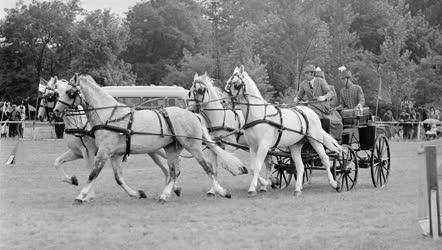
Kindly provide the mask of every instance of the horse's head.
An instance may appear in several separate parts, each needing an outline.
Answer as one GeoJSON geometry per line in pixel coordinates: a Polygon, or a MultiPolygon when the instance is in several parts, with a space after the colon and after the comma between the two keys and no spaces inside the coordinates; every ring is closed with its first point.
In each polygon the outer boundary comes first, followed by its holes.
{"type": "Polygon", "coordinates": [[[81,98],[79,94],[78,75],[76,74],[69,82],[65,81],[54,81],[53,86],[56,93],[57,93],[58,99],[54,108],[54,113],[59,117],[65,109],[68,108],[75,109],[81,102],[81,98]]]}
{"type": "Polygon", "coordinates": [[[198,73],[195,73],[191,88],[190,87],[189,96],[189,101],[194,103],[189,106],[189,110],[199,113],[201,108],[201,106],[204,102],[209,100],[210,98],[209,93],[209,89],[210,85],[213,80],[206,73],[203,75],[198,75],[198,73]]]}
{"type": "Polygon", "coordinates": [[[45,118],[50,121],[53,117],[50,115],[53,113],[53,109],[57,100],[58,95],[57,94],[54,90],[54,82],[58,81],[57,77],[52,77],[47,83],[47,85],[44,92],[41,100],[39,104],[37,117],[42,122],[45,118]]]}
{"type": "Polygon", "coordinates": [[[246,84],[244,66],[240,66],[235,68],[233,73],[229,79],[227,81],[225,87],[225,91],[232,97],[237,97],[245,94],[246,88],[246,84]]]}

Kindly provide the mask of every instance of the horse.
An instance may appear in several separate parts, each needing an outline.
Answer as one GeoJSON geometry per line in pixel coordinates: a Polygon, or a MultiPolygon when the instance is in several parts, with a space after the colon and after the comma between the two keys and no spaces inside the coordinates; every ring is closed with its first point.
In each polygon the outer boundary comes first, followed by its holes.
{"type": "Polygon", "coordinates": [[[206,128],[203,127],[199,119],[190,111],[176,107],[168,107],[159,111],[153,110],[134,110],[117,102],[114,98],[101,89],[90,75],[75,75],[67,85],[57,85],[56,90],[59,96],[54,112],[59,116],[68,107],[82,105],[91,127],[91,132],[95,137],[95,142],[98,149],[94,162],[94,167],[89,176],[87,184],[84,186],[74,202],[78,204],[82,203],[107,160],[110,160],[114,173],[116,182],[130,195],[136,197],[140,197],[140,192],[136,192],[125,183],[120,161],[130,154],[152,153],[165,148],[170,177],[159,199],[160,204],[167,201],[178,176],[176,170],[181,162],[179,156],[184,148],[197,160],[212,182],[214,190],[220,195],[226,198],[231,198],[231,194],[219,184],[217,179],[213,172],[213,167],[205,158],[202,151],[202,140],[208,145],[209,150],[213,151],[232,169],[236,168],[240,174],[245,168],[241,161],[233,155],[223,150],[213,142],[206,128]]]}
{"type": "MultiPolygon", "coordinates": [[[[248,147],[241,129],[245,122],[244,116],[241,110],[225,109],[222,103],[227,97],[222,97],[223,93],[220,89],[214,86],[213,81],[206,73],[200,76],[196,72],[189,93],[189,110],[198,113],[203,117],[210,134],[214,138],[220,138],[223,145],[227,151],[231,152],[243,148],[245,151],[248,147]]],[[[271,175],[272,166],[271,157],[267,156],[265,159],[266,169],[267,169],[266,178],[272,178],[271,175]]],[[[260,189],[261,192],[267,192],[267,186],[263,184],[266,180],[259,178],[261,184],[260,189]]],[[[216,166],[221,165],[215,155],[209,153],[212,160],[217,163],[214,169],[217,172],[216,166]]],[[[213,191],[212,189],[208,191],[208,195],[213,195],[213,191]]],[[[276,182],[276,180],[272,180],[272,184],[276,182]]]]}
{"type": "Polygon", "coordinates": [[[46,121],[52,122],[55,118],[53,114],[53,109],[55,105],[56,97],[56,93],[49,88],[46,88],[44,93],[43,94],[38,107],[37,117],[41,122],[46,121]]]}
{"type": "MultiPolygon", "coordinates": [[[[97,148],[95,144],[95,139],[81,131],[86,131],[91,128],[88,123],[87,118],[82,110],[81,106],[78,106],[79,110],[70,110],[68,114],[63,117],[66,131],[78,131],[75,133],[65,133],[64,137],[68,150],[54,160],[54,166],[62,175],[62,181],[73,185],[78,186],[79,184],[77,177],[74,175],[70,175],[65,172],[62,166],[64,163],[82,158],[84,161],[88,169],[92,169],[95,154],[97,153],[97,148]]],[[[55,105],[57,94],[54,89],[59,85],[68,85],[67,81],[53,76],[49,81],[41,102],[45,104],[53,102],[52,110],[55,105]],[[45,99],[49,97],[49,101],[45,99]]],[[[153,153],[148,154],[152,159],[160,168],[164,174],[166,184],[169,175],[168,170],[161,158],[165,159],[165,152],[162,150],[153,153]]],[[[41,108],[44,106],[40,106],[38,114],[39,119],[42,120],[47,119],[47,108],[41,108]]],[[[95,195],[92,188],[85,200],[85,201],[89,201],[93,199],[95,195]]],[[[181,196],[181,188],[175,185],[174,191],[177,196],[181,196]]]]}
{"type": "MultiPolygon", "coordinates": [[[[334,179],[330,169],[330,165],[329,158],[325,151],[324,146],[330,150],[338,153],[342,152],[342,148],[334,138],[322,129],[320,120],[317,114],[309,108],[304,106],[299,106],[292,109],[277,107],[266,102],[259,91],[255,83],[244,69],[244,65],[235,68],[233,73],[227,81],[224,88],[227,93],[231,96],[233,104],[239,105],[245,116],[244,134],[246,142],[250,147],[250,167],[253,171],[253,177],[248,192],[250,196],[256,195],[256,187],[263,161],[269,149],[279,147],[284,148],[288,148],[294,161],[296,166],[297,176],[294,195],[297,196],[301,195],[302,185],[304,170],[304,165],[301,156],[301,150],[306,140],[310,143],[313,148],[318,154],[324,167],[325,167],[330,185],[339,191],[339,187],[334,179]]],[[[267,185],[271,185],[271,181],[267,181],[267,185]]]]}

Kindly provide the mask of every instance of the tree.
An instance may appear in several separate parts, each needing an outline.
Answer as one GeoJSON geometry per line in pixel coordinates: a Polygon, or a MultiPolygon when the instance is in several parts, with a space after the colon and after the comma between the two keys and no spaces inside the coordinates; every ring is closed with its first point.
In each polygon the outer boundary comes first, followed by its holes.
{"type": "Polygon", "coordinates": [[[168,73],[161,81],[161,85],[175,85],[182,86],[189,89],[192,84],[194,73],[203,74],[207,71],[210,76],[213,71],[215,63],[213,59],[206,55],[198,53],[193,55],[187,50],[185,48],[183,52],[184,56],[178,64],[177,66],[171,65],[165,65],[168,73]]]}
{"type": "Polygon", "coordinates": [[[127,48],[127,43],[129,36],[129,31],[127,26],[121,21],[119,17],[107,10],[97,10],[88,13],[83,20],[78,23],[75,27],[75,38],[76,42],[79,46],[75,46],[75,55],[70,64],[69,74],[76,72],[91,74],[98,83],[102,85],[134,85],[136,77],[132,72],[132,66],[117,57],[127,48]]]}
{"type": "Polygon", "coordinates": [[[73,0],[66,2],[59,1],[41,2],[34,0],[28,5],[19,2],[15,8],[5,10],[7,15],[1,26],[0,37],[4,38],[0,48],[0,66],[2,81],[2,88],[0,95],[8,94],[13,95],[20,91],[26,96],[37,92],[37,85],[39,77],[47,77],[65,69],[66,65],[54,62],[57,58],[54,54],[64,50],[69,46],[70,37],[74,20],[80,9],[78,0],[73,0]]]}
{"type": "Polygon", "coordinates": [[[195,4],[190,1],[176,0],[157,0],[137,4],[130,10],[127,16],[127,21],[130,31],[130,36],[127,49],[124,53],[122,58],[126,61],[134,65],[135,72],[138,76],[137,84],[158,84],[163,77],[169,72],[166,69],[165,65],[175,65],[180,61],[183,56],[183,48],[193,53],[197,51],[201,48],[202,34],[207,35],[202,28],[204,24],[202,15],[198,15],[199,11],[195,4]]]}

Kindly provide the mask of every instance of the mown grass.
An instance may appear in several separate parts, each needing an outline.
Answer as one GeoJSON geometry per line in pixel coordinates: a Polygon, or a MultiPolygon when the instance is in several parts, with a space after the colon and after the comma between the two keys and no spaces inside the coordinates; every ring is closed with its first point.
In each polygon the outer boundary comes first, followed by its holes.
{"type": "MultiPolygon", "coordinates": [[[[52,166],[53,160],[66,149],[62,141],[24,141],[18,151],[16,165],[11,167],[0,166],[0,249],[227,249],[441,249],[441,243],[424,237],[416,221],[418,175],[422,166],[417,158],[416,143],[392,143],[392,169],[388,186],[382,189],[372,188],[369,170],[361,169],[356,189],[346,193],[337,193],[329,187],[324,172],[314,172],[312,184],[306,185],[301,197],[293,197],[294,186],[281,190],[272,190],[253,198],[246,197],[250,176],[233,177],[220,169],[220,182],[231,191],[233,196],[231,200],[218,197],[206,197],[205,192],[209,186],[209,180],[194,160],[183,159],[182,173],[179,180],[183,190],[183,196],[179,198],[174,196],[163,206],[156,201],[163,187],[163,177],[161,171],[145,155],[131,156],[125,165],[124,176],[128,184],[135,189],[142,189],[149,195],[147,199],[139,200],[128,197],[115,182],[109,165],[101,174],[96,183],[96,198],[93,202],[80,206],[73,206],[72,202],[81,189],[61,182],[59,175],[52,166]]],[[[67,172],[76,174],[82,185],[88,174],[81,160],[66,164],[67,172]]],[[[0,162],[5,162],[5,152],[13,141],[0,141],[1,150],[0,162]]],[[[240,157],[247,163],[247,155],[241,152],[240,157]]]]}

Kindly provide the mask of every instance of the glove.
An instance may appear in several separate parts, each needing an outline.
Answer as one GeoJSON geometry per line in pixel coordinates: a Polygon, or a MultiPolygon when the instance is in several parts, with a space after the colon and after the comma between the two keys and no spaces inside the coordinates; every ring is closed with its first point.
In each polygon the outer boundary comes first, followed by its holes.
{"type": "Polygon", "coordinates": [[[319,96],[318,98],[317,96],[317,100],[321,102],[326,100],[326,97],[324,96],[319,96]]]}

